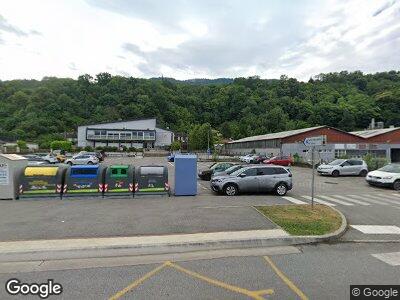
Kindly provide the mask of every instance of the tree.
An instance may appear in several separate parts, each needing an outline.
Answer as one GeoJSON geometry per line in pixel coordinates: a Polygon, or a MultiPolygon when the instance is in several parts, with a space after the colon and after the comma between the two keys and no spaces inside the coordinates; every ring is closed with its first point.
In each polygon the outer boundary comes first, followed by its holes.
{"type": "Polygon", "coordinates": [[[171,144],[170,149],[171,147],[171,151],[176,151],[181,150],[181,142],[179,141],[173,141],[171,144]]]}
{"type": "Polygon", "coordinates": [[[17,146],[18,146],[20,150],[27,150],[28,148],[27,144],[26,142],[22,140],[18,140],[17,142],[17,146]]]}
{"type": "Polygon", "coordinates": [[[60,140],[56,141],[52,141],[50,144],[50,148],[53,150],[62,150],[66,152],[71,152],[72,148],[72,142],[68,141],[60,140]]]}

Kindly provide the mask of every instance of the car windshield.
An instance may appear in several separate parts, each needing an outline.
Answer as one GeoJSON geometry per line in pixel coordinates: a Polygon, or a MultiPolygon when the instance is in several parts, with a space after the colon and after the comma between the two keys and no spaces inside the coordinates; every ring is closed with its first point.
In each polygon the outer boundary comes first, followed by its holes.
{"type": "Polygon", "coordinates": [[[327,164],[329,165],[339,165],[345,161],[346,160],[341,159],[337,159],[329,163],[327,164]]]}
{"type": "Polygon", "coordinates": [[[387,165],[377,170],[380,171],[392,173],[400,173],[400,164],[391,164],[387,165]]]}
{"type": "Polygon", "coordinates": [[[222,164],[218,163],[216,163],[211,166],[210,167],[211,170],[213,170],[222,164]]]}

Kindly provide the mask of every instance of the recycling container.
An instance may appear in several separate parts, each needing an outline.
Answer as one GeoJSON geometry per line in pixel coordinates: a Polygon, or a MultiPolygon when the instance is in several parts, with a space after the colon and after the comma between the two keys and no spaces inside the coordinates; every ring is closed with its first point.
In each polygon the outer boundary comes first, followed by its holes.
{"type": "Polygon", "coordinates": [[[102,196],[103,192],[103,187],[105,175],[106,168],[101,165],[75,165],[68,168],[65,177],[65,182],[63,188],[63,197],[76,196],[102,196]]]}
{"type": "Polygon", "coordinates": [[[197,194],[197,155],[175,155],[175,196],[185,196],[189,195],[193,196],[197,194]]]}
{"type": "Polygon", "coordinates": [[[141,166],[136,168],[135,181],[135,186],[134,195],[147,194],[166,194],[170,195],[170,187],[168,181],[168,171],[167,167],[163,166],[141,166]]]}
{"type": "Polygon", "coordinates": [[[28,163],[28,161],[26,158],[16,154],[0,154],[0,200],[13,200],[18,198],[19,190],[19,184],[21,176],[24,170],[28,163]]]}
{"type": "Polygon", "coordinates": [[[44,197],[61,197],[62,189],[66,168],[60,165],[58,166],[29,166],[25,168],[24,172],[20,175],[19,194],[19,198],[44,197]]]}
{"type": "Polygon", "coordinates": [[[112,165],[107,167],[104,184],[103,190],[104,196],[123,195],[133,195],[134,187],[134,167],[130,165],[112,165]]]}

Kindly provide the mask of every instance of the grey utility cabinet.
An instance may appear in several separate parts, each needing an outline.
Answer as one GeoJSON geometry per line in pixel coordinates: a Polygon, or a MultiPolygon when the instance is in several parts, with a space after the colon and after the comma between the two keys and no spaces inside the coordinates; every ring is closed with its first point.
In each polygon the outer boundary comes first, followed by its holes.
{"type": "Polygon", "coordinates": [[[23,171],[28,164],[28,160],[24,157],[16,154],[0,154],[0,200],[16,199],[17,195],[19,180],[21,176],[23,171]]]}

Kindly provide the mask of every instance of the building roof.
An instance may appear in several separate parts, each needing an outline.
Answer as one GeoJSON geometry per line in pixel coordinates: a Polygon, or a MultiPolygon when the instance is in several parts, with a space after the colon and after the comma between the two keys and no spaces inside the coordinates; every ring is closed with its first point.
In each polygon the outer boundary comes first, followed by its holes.
{"type": "Polygon", "coordinates": [[[280,139],[311,131],[318,129],[328,127],[324,125],[323,126],[319,126],[306,128],[299,129],[268,134],[255,136],[248,137],[237,140],[232,141],[227,143],[249,142],[250,141],[268,140],[275,139],[280,139]]]}
{"type": "Polygon", "coordinates": [[[350,133],[358,136],[364,138],[369,138],[384,134],[386,133],[400,129],[400,127],[394,127],[390,128],[374,129],[358,131],[350,132],[350,133]]]}

